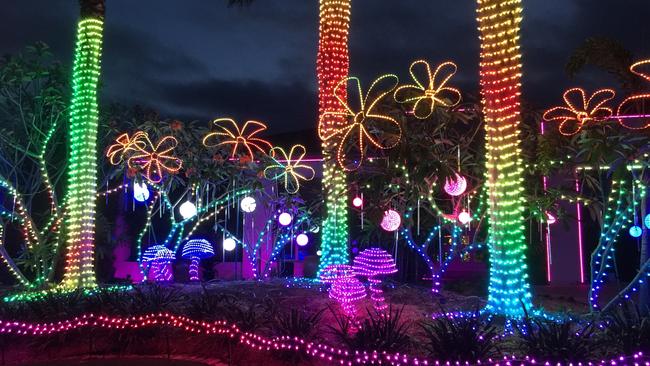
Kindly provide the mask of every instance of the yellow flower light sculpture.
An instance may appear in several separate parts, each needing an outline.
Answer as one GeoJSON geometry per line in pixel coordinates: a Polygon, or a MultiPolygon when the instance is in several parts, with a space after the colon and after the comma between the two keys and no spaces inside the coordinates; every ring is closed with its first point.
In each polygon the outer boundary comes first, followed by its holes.
{"type": "MultiPolygon", "coordinates": [[[[399,81],[396,75],[388,74],[381,77],[374,81],[365,95],[362,90],[360,80],[355,77],[346,78],[340,81],[334,89],[334,94],[340,104],[344,107],[344,111],[328,110],[322,114],[319,125],[319,137],[324,141],[332,141],[336,144],[337,152],[337,159],[340,167],[346,171],[352,171],[357,169],[361,166],[365,156],[366,145],[371,145],[380,149],[390,149],[396,146],[400,141],[402,132],[399,124],[392,116],[376,113],[378,103],[395,89],[399,81]],[[357,94],[359,109],[355,110],[350,105],[345,97],[349,81],[354,84],[352,94],[357,94]],[[347,120],[347,124],[336,128],[327,128],[326,121],[336,116],[343,117],[347,120]],[[394,141],[380,138],[379,134],[385,134],[385,129],[378,125],[385,124],[394,128],[394,141]],[[348,149],[358,149],[357,160],[350,159],[348,155],[348,149]],[[387,87],[380,88],[380,84],[387,84],[387,87]]],[[[355,95],[349,95],[349,100],[353,99],[355,95]]]]}
{"type": "Polygon", "coordinates": [[[178,140],[172,136],[166,136],[161,139],[154,145],[145,132],[139,138],[144,143],[133,143],[129,145],[129,149],[133,149],[134,153],[130,155],[127,161],[129,168],[135,169],[139,168],[143,169],[145,178],[153,183],[160,183],[165,172],[172,174],[176,174],[182,167],[182,160],[175,156],[173,152],[178,144],[178,140]]]}
{"type": "Polygon", "coordinates": [[[127,154],[131,151],[135,150],[134,145],[137,145],[141,148],[145,148],[145,143],[142,138],[146,135],[143,131],[138,131],[131,136],[130,137],[128,133],[124,133],[116,138],[116,142],[112,145],[110,145],[106,153],[106,155],[112,165],[117,165],[121,164],[127,154]]]}
{"type": "Polygon", "coordinates": [[[254,159],[254,149],[263,154],[267,151],[272,148],[272,144],[265,140],[256,136],[267,129],[266,125],[257,121],[246,121],[241,129],[238,124],[232,119],[228,118],[220,118],[213,121],[217,128],[217,131],[210,133],[204,137],[203,144],[207,147],[216,147],[226,145],[232,145],[232,149],[230,157],[233,158],[239,153],[240,147],[243,147],[248,154],[252,162],[254,159]],[[213,138],[218,141],[212,142],[213,138]]]}
{"type": "Polygon", "coordinates": [[[560,122],[559,129],[560,133],[566,136],[570,136],[580,132],[585,125],[591,122],[608,120],[612,115],[614,110],[604,105],[615,97],[615,92],[611,89],[602,89],[597,91],[587,98],[586,93],[582,88],[573,88],[566,91],[563,96],[566,106],[557,106],[546,111],[543,116],[544,121],[551,121],[560,122]]]}
{"type": "Polygon", "coordinates": [[[302,162],[306,154],[306,148],[302,145],[294,145],[288,154],[282,147],[273,147],[270,151],[270,156],[274,163],[265,168],[264,175],[267,179],[274,179],[272,180],[284,179],[285,190],[292,195],[299,191],[301,181],[311,181],[315,176],[315,170],[302,162]]]}
{"type": "Polygon", "coordinates": [[[433,73],[428,62],[423,60],[419,60],[412,63],[409,69],[410,74],[415,84],[409,84],[401,86],[395,90],[394,97],[398,103],[413,103],[413,113],[416,118],[421,119],[429,118],[433,113],[437,105],[445,107],[453,107],[460,103],[461,99],[461,94],[459,90],[452,87],[446,86],[449,80],[454,76],[457,71],[457,66],[452,62],[445,62],[439,65],[433,73]],[[418,68],[422,69],[426,75],[428,81],[424,84],[416,74],[418,68]]]}
{"type": "MultiPolygon", "coordinates": [[[[634,130],[641,130],[650,127],[650,118],[647,113],[650,109],[650,93],[633,94],[621,102],[617,109],[617,115],[622,117],[618,118],[617,119],[620,125],[626,128],[634,130]],[[623,113],[627,114],[627,118],[622,118],[623,113]],[[630,118],[633,122],[625,121],[630,118]],[[636,113],[631,115],[630,116],[629,112],[636,113]]],[[[650,59],[637,62],[630,66],[630,71],[634,74],[650,82],[650,59]]]]}

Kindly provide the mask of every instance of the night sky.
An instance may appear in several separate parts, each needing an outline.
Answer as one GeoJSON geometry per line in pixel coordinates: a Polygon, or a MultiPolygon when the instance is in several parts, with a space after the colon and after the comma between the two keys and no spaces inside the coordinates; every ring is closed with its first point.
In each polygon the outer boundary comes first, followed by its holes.
{"type": "MultiPolygon", "coordinates": [[[[258,0],[248,8],[227,8],[224,0],[107,0],[102,101],[145,105],[158,109],[164,117],[205,120],[225,116],[266,121],[276,133],[316,127],[317,113],[315,64],[318,32],[318,0],[258,0]]],[[[350,42],[351,73],[368,82],[379,74],[393,72],[405,78],[411,61],[424,57],[434,63],[453,59],[460,68],[454,83],[467,93],[477,95],[479,46],[476,27],[475,0],[353,0],[350,42]]],[[[572,50],[589,36],[606,36],[618,40],[638,57],[650,57],[650,3],[646,0],[524,0],[524,22],[523,26],[524,98],[536,107],[543,108],[557,102],[566,86],[581,85],[592,88],[603,86],[616,87],[615,81],[602,73],[588,72],[575,80],[568,80],[563,68],[572,50]]],[[[0,54],[11,54],[36,41],[43,41],[51,46],[56,56],[69,66],[71,62],[78,8],[77,0],[4,0],[0,8],[0,54]]]]}

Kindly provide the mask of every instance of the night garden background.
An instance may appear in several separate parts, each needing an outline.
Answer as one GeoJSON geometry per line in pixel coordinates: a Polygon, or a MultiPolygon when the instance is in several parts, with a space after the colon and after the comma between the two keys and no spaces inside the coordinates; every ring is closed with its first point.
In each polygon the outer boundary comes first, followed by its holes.
{"type": "Polygon", "coordinates": [[[283,364],[589,364],[648,365],[650,346],[650,214],[647,196],[650,122],[650,7],[642,2],[506,0],[373,2],[366,0],[177,2],[81,0],[77,1],[28,1],[3,4],[0,14],[0,278],[0,363],[21,365],[120,364],[220,365],[283,364]]]}

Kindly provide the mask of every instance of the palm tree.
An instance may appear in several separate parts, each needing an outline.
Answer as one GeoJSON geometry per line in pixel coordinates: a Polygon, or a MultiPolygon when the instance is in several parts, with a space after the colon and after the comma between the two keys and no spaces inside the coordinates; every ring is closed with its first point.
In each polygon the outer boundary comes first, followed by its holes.
{"type": "Polygon", "coordinates": [[[521,58],[519,42],[520,26],[522,14],[521,0],[477,0],[478,6],[477,10],[481,45],[480,80],[486,135],[486,184],[488,191],[490,270],[489,296],[486,310],[496,314],[517,317],[524,316],[524,308],[532,307],[525,254],[526,244],[524,232],[524,204],[523,167],[521,156],[520,139],[521,107],[520,102],[521,58]]]}
{"type": "MultiPolygon", "coordinates": [[[[320,0],[320,16],[319,39],[317,59],[317,71],[319,91],[319,120],[321,129],[329,129],[345,124],[344,116],[338,116],[323,121],[322,117],[325,111],[344,111],[343,107],[335,97],[333,92],[335,87],[340,81],[348,76],[349,68],[348,43],[348,34],[350,19],[351,0],[320,0]]],[[[326,197],[326,216],[323,224],[321,248],[322,252],[319,268],[319,273],[330,264],[344,264],[349,262],[348,245],[347,202],[346,175],[344,171],[338,168],[336,161],[336,150],[330,141],[325,141],[321,144],[324,159],[323,174],[323,190],[326,197]]]]}

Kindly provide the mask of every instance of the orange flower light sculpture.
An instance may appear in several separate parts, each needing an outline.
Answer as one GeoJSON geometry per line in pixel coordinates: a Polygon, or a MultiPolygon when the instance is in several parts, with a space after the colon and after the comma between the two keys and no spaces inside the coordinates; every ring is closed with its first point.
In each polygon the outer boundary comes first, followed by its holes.
{"type": "Polygon", "coordinates": [[[336,110],[327,110],[322,114],[319,125],[319,137],[326,142],[333,141],[336,146],[338,164],[346,171],[353,171],[360,167],[365,157],[365,151],[368,144],[380,149],[389,149],[395,147],[401,139],[401,127],[394,117],[383,114],[377,113],[378,103],[395,89],[399,81],[396,75],[389,74],[382,76],[373,82],[365,96],[362,90],[360,80],[355,77],[346,78],[340,81],[334,89],[334,95],[342,106],[344,106],[344,111],[336,110]],[[353,108],[345,97],[347,85],[350,81],[354,86],[353,90],[349,96],[352,100],[356,95],[358,103],[358,109],[353,108]],[[343,118],[348,122],[342,126],[334,128],[328,127],[326,121],[338,118],[343,118]],[[381,137],[386,133],[386,127],[393,129],[394,139],[381,137]],[[351,158],[348,154],[348,150],[358,150],[358,154],[351,158]],[[384,87],[380,88],[383,83],[384,87]]]}
{"type": "Polygon", "coordinates": [[[216,147],[226,145],[232,145],[230,158],[234,158],[242,147],[248,155],[252,162],[254,159],[254,150],[264,154],[271,148],[273,144],[256,136],[267,129],[266,125],[257,121],[246,121],[241,129],[238,124],[232,119],[228,118],[220,118],[213,121],[217,128],[217,131],[210,133],[204,137],[203,144],[207,147],[216,147]]]}
{"type": "MultiPolygon", "coordinates": [[[[617,119],[620,125],[628,129],[639,130],[650,127],[650,118],[647,113],[650,111],[650,93],[643,93],[629,96],[617,107],[617,115],[622,117],[617,119]],[[623,114],[626,114],[626,118],[622,118],[623,114]]],[[[631,64],[630,71],[636,75],[650,82],[650,59],[641,61],[631,64]]]]}
{"type": "Polygon", "coordinates": [[[566,106],[559,106],[549,109],[544,113],[543,118],[546,121],[560,122],[559,129],[560,133],[566,136],[570,136],[580,132],[585,125],[591,122],[602,121],[609,119],[613,114],[612,108],[604,105],[615,97],[615,92],[611,89],[602,89],[597,91],[587,98],[586,93],[582,88],[573,88],[566,91],[563,96],[566,106]]]}
{"type": "Polygon", "coordinates": [[[154,145],[146,133],[142,133],[140,137],[142,143],[135,143],[130,145],[129,148],[135,151],[129,156],[127,161],[129,168],[135,169],[136,168],[142,169],[147,180],[153,183],[161,183],[164,173],[176,174],[182,167],[182,160],[175,156],[173,151],[177,147],[178,143],[177,139],[172,136],[166,136],[161,139],[154,145]]]}
{"type": "Polygon", "coordinates": [[[134,150],[133,146],[137,145],[141,147],[144,147],[143,135],[147,135],[144,132],[140,131],[135,133],[131,136],[127,133],[122,134],[116,138],[116,142],[107,149],[106,155],[112,165],[119,165],[124,159],[125,155],[134,150]]]}
{"type": "Polygon", "coordinates": [[[288,154],[285,150],[280,147],[273,147],[269,153],[274,162],[263,170],[264,178],[276,180],[283,178],[286,191],[291,194],[297,193],[300,188],[300,181],[311,181],[315,176],[315,170],[302,162],[306,154],[306,148],[302,145],[294,145],[288,154]]]}
{"type": "Polygon", "coordinates": [[[437,105],[445,107],[452,107],[461,102],[461,94],[459,90],[452,87],[446,86],[449,80],[454,76],[457,71],[457,66],[452,62],[445,62],[439,65],[433,73],[432,72],[429,63],[423,60],[419,60],[412,63],[409,70],[411,76],[415,84],[409,84],[398,87],[394,94],[395,100],[399,103],[414,103],[413,108],[413,113],[416,118],[421,119],[429,118],[433,113],[437,105]],[[422,68],[427,77],[426,82],[421,82],[415,72],[418,67],[422,68]]]}

